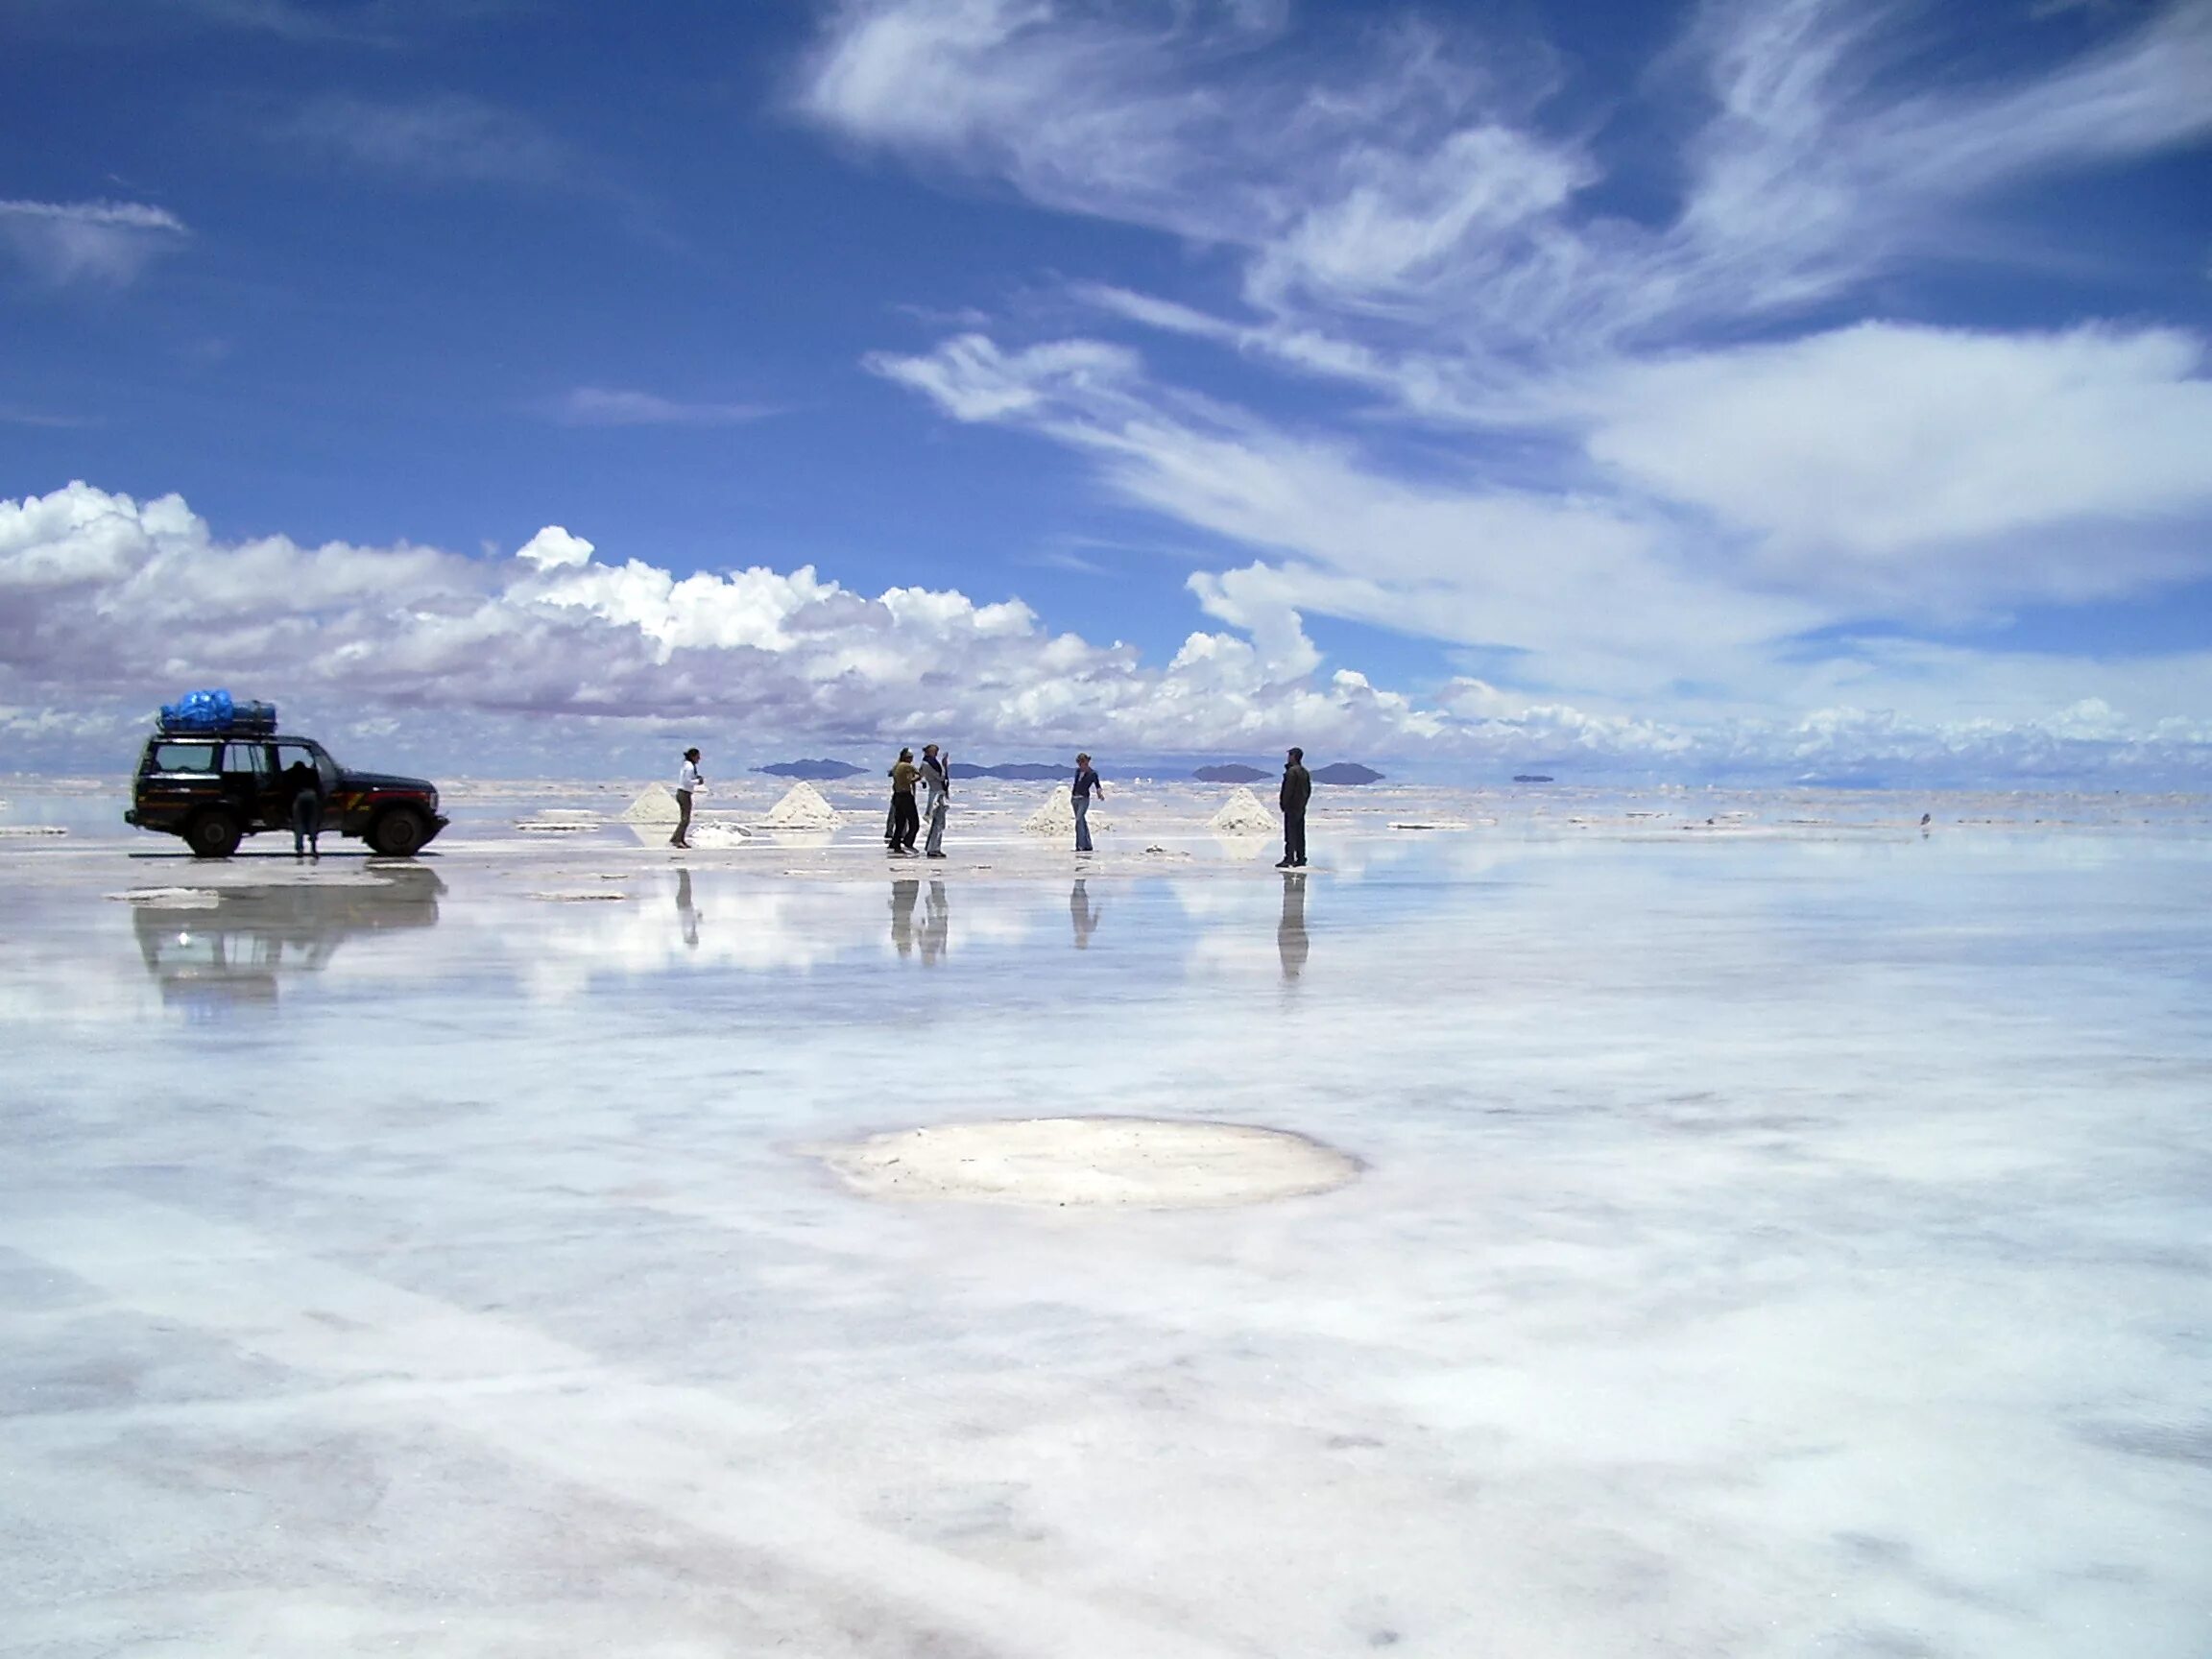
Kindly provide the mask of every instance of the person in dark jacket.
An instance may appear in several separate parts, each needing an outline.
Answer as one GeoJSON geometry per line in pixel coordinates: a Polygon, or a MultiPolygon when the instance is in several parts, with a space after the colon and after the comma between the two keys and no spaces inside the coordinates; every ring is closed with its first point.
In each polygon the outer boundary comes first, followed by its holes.
{"type": "Polygon", "coordinates": [[[1279,793],[1279,805],[1283,816],[1286,854],[1276,868],[1303,868],[1307,863],[1305,816],[1312,786],[1310,776],[1304,764],[1302,748],[1293,747],[1288,750],[1286,767],[1279,793]]]}
{"type": "Polygon", "coordinates": [[[891,793],[890,851],[895,854],[911,855],[920,827],[915,792],[921,771],[914,765],[911,748],[902,748],[898,759],[890,770],[891,793]]]}
{"type": "Polygon", "coordinates": [[[1097,774],[1092,767],[1090,755],[1080,752],[1076,757],[1076,772],[1071,784],[1071,803],[1074,819],[1075,838],[1075,852],[1090,854],[1094,850],[1088,823],[1088,811],[1093,796],[1103,800],[1103,788],[1097,774]]]}
{"type": "Polygon", "coordinates": [[[284,772],[284,781],[291,794],[291,820],[295,840],[295,857],[310,854],[319,857],[319,835],[323,813],[323,798],[320,779],[315,769],[303,760],[295,762],[284,772]]]}

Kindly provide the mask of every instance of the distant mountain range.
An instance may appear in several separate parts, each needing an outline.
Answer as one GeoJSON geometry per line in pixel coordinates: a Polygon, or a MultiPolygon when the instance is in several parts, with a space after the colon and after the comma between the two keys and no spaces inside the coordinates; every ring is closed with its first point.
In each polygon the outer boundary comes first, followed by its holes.
{"type": "Polygon", "coordinates": [[[955,761],[949,768],[950,777],[956,779],[988,778],[1014,781],[1045,781],[1071,779],[1074,769],[1072,764],[1017,763],[988,766],[955,761]]]}
{"type": "MultiPolygon", "coordinates": [[[[1017,763],[987,765],[954,760],[949,770],[954,781],[982,778],[1011,781],[1058,781],[1071,777],[1072,764],[1017,763]]],[[[864,775],[871,769],[832,758],[800,759],[758,766],[755,772],[782,778],[814,781],[839,781],[864,775]]],[[[1384,775],[1358,763],[1340,762],[1315,769],[1310,776],[1317,784],[1357,785],[1379,781],[1384,775]]],[[[1273,772],[1238,763],[1203,766],[1191,773],[1194,779],[1207,782],[1252,783],[1276,777],[1273,772]]]]}
{"type": "MultiPolygon", "coordinates": [[[[1315,783],[1336,785],[1363,785],[1381,781],[1384,775],[1359,763],[1339,762],[1311,770],[1310,777],[1315,783]]],[[[1207,782],[1250,783],[1275,778],[1277,773],[1238,763],[1199,767],[1191,774],[1194,779],[1207,782]]]]}
{"type": "Polygon", "coordinates": [[[840,760],[822,758],[818,759],[801,759],[759,766],[754,769],[757,773],[783,778],[816,781],[836,781],[861,775],[866,769],[840,760]]]}

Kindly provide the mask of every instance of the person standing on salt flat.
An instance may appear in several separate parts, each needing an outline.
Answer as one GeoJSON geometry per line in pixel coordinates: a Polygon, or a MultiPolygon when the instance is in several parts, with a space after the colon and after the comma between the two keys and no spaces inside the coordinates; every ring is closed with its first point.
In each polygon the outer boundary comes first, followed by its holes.
{"type": "Polygon", "coordinates": [[[680,816],[670,845],[685,849],[690,845],[687,838],[692,816],[694,794],[704,790],[705,782],[699,764],[702,753],[696,747],[685,752],[675,793],[680,816]]]}
{"type": "Polygon", "coordinates": [[[1279,805],[1284,817],[1285,854],[1277,868],[1303,868],[1307,862],[1305,817],[1312,787],[1310,776],[1303,764],[1303,748],[1293,747],[1287,751],[1286,767],[1279,794],[1279,805]]]}
{"type": "Polygon", "coordinates": [[[1080,752],[1076,757],[1076,774],[1071,785],[1071,800],[1075,825],[1075,851],[1080,854],[1091,854],[1094,850],[1088,827],[1087,816],[1091,799],[1094,794],[1103,800],[1103,789],[1098,776],[1091,766],[1091,756],[1080,752]]]}
{"type": "Polygon", "coordinates": [[[889,774],[892,785],[890,832],[890,853],[900,855],[912,855],[919,826],[914,791],[921,773],[914,764],[911,748],[902,747],[889,774]]]}
{"type": "Polygon", "coordinates": [[[927,857],[940,858],[947,856],[943,850],[943,841],[949,809],[950,785],[949,771],[949,751],[941,755],[937,743],[925,744],[921,765],[921,776],[926,799],[925,812],[928,827],[925,851],[927,857]]]}
{"type": "Polygon", "coordinates": [[[284,772],[284,782],[291,791],[291,821],[295,841],[295,857],[311,854],[319,859],[319,832],[322,825],[323,800],[319,775],[304,759],[297,760],[284,772]]]}

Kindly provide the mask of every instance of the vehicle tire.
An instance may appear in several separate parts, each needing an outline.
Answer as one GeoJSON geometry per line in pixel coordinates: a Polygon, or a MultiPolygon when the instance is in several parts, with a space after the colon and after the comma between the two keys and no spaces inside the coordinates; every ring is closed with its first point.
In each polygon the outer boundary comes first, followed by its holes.
{"type": "Polygon", "coordinates": [[[236,816],[228,810],[217,808],[202,812],[190,822],[185,830],[185,837],[195,856],[206,858],[227,858],[236,851],[242,837],[242,828],[236,816]]]}
{"type": "Polygon", "coordinates": [[[376,853],[389,856],[410,856],[419,851],[428,839],[428,825],[422,814],[416,808],[402,805],[389,808],[371,826],[366,838],[376,853]]]}

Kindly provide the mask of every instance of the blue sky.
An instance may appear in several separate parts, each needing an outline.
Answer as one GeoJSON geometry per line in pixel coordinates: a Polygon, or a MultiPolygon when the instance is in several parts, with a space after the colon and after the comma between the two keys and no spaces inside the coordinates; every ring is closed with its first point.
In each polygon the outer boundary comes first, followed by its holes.
{"type": "Polygon", "coordinates": [[[368,735],[419,731],[430,710],[454,758],[650,757],[679,729],[753,757],[938,735],[976,754],[1266,755],[1287,742],[1471,779],[1536,763],[1599,775],[2174,784],[2212,777],[2211,5],[2103,3],[1379,6],[974,0],[610,7],[582,0],[12,0],[0,24],[0,720],[33,763],[92,765],[161,697],[214,680],[368,735]]]}

